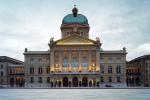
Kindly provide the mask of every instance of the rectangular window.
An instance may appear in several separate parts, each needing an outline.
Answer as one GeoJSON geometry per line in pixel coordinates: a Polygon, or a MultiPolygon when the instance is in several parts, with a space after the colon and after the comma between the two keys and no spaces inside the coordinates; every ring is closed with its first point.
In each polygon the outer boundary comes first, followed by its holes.
{"type": "Polygon", "coordinates": [[[69,67],[69,60],[66,60],[66,67],[69,67]]]}
{"type": "Polygon", "coordinates": [[[65,60],[63,60],[63,67],[65,67],[65,60]]]}
{"type": "Polygon", "coordinates": [[[120,63],[121,59],[119,58],[117,58],[116,61],[118,63],[120,63]]]}
{"type": "Polygon", "coordinates": [[[33,82],[33,77],[31,77],[31,82],[33,82]]]}
{"type": "Polygon", "coordinates": [[[82,67],[84,67],[84,60],[82,60],[82,67]]]}
{"type": "Polygon", "coordinates": [[[30,59],[30,63],[34,63],[34,59],[30,59]]]}
{"type": "Polygon", "coordinates": [[[85,67],[88,67],[88,60],[85,60],[85,67]]]}
{"type": "Polygon", "coordinates": [[[47,63],[50,63],[50,59],[47,59],[47,63]]]}
{"type": "Polygon", "coordinates": [[[78,67],[78,60],[76,60],[76,67],[78,67]]]}
{"type": "Polygon", "coordinates": [[[100,58],[100,63],[104,62],[103,61],[103,58],[100,58]]]}
{"type": "Polygon", "coordinates": [[[1,76],[3,76],[3,72],[1,72],[1,76]]]}
{"type": "Polygon", "coordinates": [[[108,62],[112,62],[112,58],[108,58],[108,62]]]}
{"type": "Polygon", "coordinates": [[[39,63],[42,63],[42,59],[39,59],[39,63]]]}
{"type": "Polygon", "coordinates": [[[72,60],[72,67],[75,67],[75,62],[74,61],[76,60],[72,60]]]}

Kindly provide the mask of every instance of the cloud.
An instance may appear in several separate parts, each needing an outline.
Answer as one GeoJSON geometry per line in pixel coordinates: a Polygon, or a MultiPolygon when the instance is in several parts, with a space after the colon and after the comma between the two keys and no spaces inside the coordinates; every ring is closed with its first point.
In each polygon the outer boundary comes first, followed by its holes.
{"type": "Polygon", "coordinates": [[[108,1],[100,0],[95,0],[94,2],[89,0],[85,1],[76,0],[76,2],[70,0],[66,1],[62,1],[40,0],[30,0],[22,1],[14,0],[6,1],[2,0],[4,1],[0,1],[0,15],[1,13],[0,20],[0,56],[7,56],[16,58],[16,59],[24,61],[24,57],[22,53],[24,52],[24,48],[27,48],[32,51],[44,51],[48,49],[48,43],[51,37],[54,37],[54,40],[57,40],[61,38],[61,33],[60,29],[63,17],[68,14],[72,13],[72,9],[75,4],[77,5],[78,11],[81,14],[85,15],[87,18],[89,23],[90,29],[89,35],[90,39],[96,40],[95,37],[100,37],[101,43],[102,41],[102,46],[103,50],[122,50],[123,47],[126,47],[128,53],[127,58],[128,61],[140,56],[150,53],[149,47],[150,41],[149,42],[150,24],[150,0],[138,0],[134,1],[128,0],[106,0],[108,1]]]}

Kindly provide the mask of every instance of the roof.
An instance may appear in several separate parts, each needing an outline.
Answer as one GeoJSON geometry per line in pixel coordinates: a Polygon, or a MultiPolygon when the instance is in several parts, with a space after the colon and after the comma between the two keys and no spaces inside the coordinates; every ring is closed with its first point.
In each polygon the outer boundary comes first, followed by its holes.
{"type": "Polygon", "coordinates": [[[140,62],[142,58],[143,59],[150,59],[150,54],[148,55],[144,55],[136,58],[128,62],[129,63],[133,63],[140,62]]]}
{"type": "Polygon", "coordinates": [[[75,18],[73,14],[69,14],[65,16],[62,21],[62,24],[64,24],[76,22],[81,23],[88,24],[88,20],[87,19],[84,15],[80,14],[77,14],[75,18]]]}
{"type": "MultiPolygon", "coordinates": [[[[89,42],[89,44],[80,44],[77,46],[82,45],[80,46],[85,45],[101,45],[103,44],[97,41],[92,40],[79,35],[75,34],[71,35],[62,39],[56,40],[58,41],[50,42],[49,45],[54,44],[60,43],[61,42],[66,41],[74,37],[77,38],[78,38],[87,42],[89,42]]],[[[76,44],[66,44],[69,45],[78,45],[76,44]]],[[[77,40],[77,42],[78,42],[78,41],[77,40]]]]}
{"type": "Polygon", "coordinates": [[[0,56],[0,62],[9,62],[17,64],[24,64],[24,62],[10,57],[4,56],[0,56]]]}

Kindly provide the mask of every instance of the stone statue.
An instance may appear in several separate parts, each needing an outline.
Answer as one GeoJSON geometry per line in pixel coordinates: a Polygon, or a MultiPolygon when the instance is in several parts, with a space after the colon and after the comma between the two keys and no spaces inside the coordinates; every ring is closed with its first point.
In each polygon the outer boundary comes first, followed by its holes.
{"type": "Polygon", "coordinates": [[[74,26],[73,31],[75,34],[78,30],[77,26],[74,26]]]}
{"type": "Polygon", "coordinates": [[[100,42],[100,41],[99,37],[96,37],[96,40],[100,42]]]}
{"type": "Polygon", "coordinates": [[[50,42],[53,42],[54,37],[50,39],[50,42]]]}

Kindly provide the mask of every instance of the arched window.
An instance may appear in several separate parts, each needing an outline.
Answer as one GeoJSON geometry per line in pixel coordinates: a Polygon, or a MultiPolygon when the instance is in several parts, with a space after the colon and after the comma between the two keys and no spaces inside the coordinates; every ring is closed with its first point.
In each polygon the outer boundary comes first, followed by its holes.
{"type": "Polygon", "coordinates": [[[110,65],[108,68],[108,73],[112,73],[112,67],[110,65]]]}
{"type": "Polygon", "coordinates": [[[72,61],[72,67],[78,67],[78,61],[77,57],[74,57],[72,61]]]}
{"type": "Polygon", "coordinates": [[[32,84],[34,80],[32,76],[30,81],[32,84]]]}
{"type": "Polygon", "coordinates": [[[50,73],[50,67],[48,65],[47,69],[47,73],[50,73]]]}
{"type": "Polygon", "coordinates": [[[131,73],[131,68],[129,68],[129,73],[131,73]]]}
{"type": "Polygon", "coordinates": [[[80,35],[83,36],[83,32],[82,31],[80,35]]]}
{"type": "Polygon", "coordinates": [[[136,67],[135,69],[135,73],[138,73],[138,71],[136,67]]]}
{"type": "Polygon", "coordinates": [[[3,65],[1,63],[1,69],[3,69],[3,65]]]}
{"type": "Polygon", "coordinates": [[[50,77],[47,77],[47,83],[51,82],[50,81],[50,77]]]}
{"type": "Polygon", "coordinates": [[[100,72],[103,73],[104,73],[104,67],[102,65],[100,68],[100,72]]]}
{"type": "Polygon", "coordinates": [[[117,82],[121,82],[120,79],[119,75],[117,78],[117,82]]]}
{"type": "Polygon", "coordinates": [[[39,83],[42,83],[42,77],[39,77],[39,83]]]}
{"type": "Polygon", "coordinates": [[[15,69],[13,69],[13,74],[15,74],[15,69]]]}
{"type": "Polygon", "coordinates": [[[109,82],[112,82],[112,80],[110,76],[109,78],[109,82]]]}
{"type": "Polygon", "coordinates": [[[88,67],[88,61],[86,57],[83,57],[82,62],[82,67],[88,67]]]}
{"type": "Polygon", "coordinates": [[[63,67],[69,67],[69,61],[67,57],[64,57],[63,60],[63,64],[62,62],[63,67]]]}
{"type": "Polygon", "coordinates": [[[3,72],[1,72],[1,76],[3,76],[3,72]]]}
{"type": "Polygon", "coordinates": [[[116,67],[116,71],[117,73],[121,73],[121,69],[118,65],[118,67],[116,67]]]}
{"type": "Polygon", "coordinates": [[[128,68],[126,68],[126,73],[128,73],[128,68]]]}
{"type": "Polygon", "coordinates": [[[42,74],[42,67],[39,67],[38,70],[38,74],[42,74]]]}
{"type": "Polygon", "coordinates": [[[15,74],[18,74],[18,71],[16,67],[15,72],[15,74]]]}
{"type": "Polygon", "coordinates": [[[101,77],[100,81],[103,82],[104,82],[103,77],[101,77]]]}
{"type": "Polygon", "coordinates": [[[34,74],[34,67],[32,65],[30,68],[30,74],[34,74]]]}

